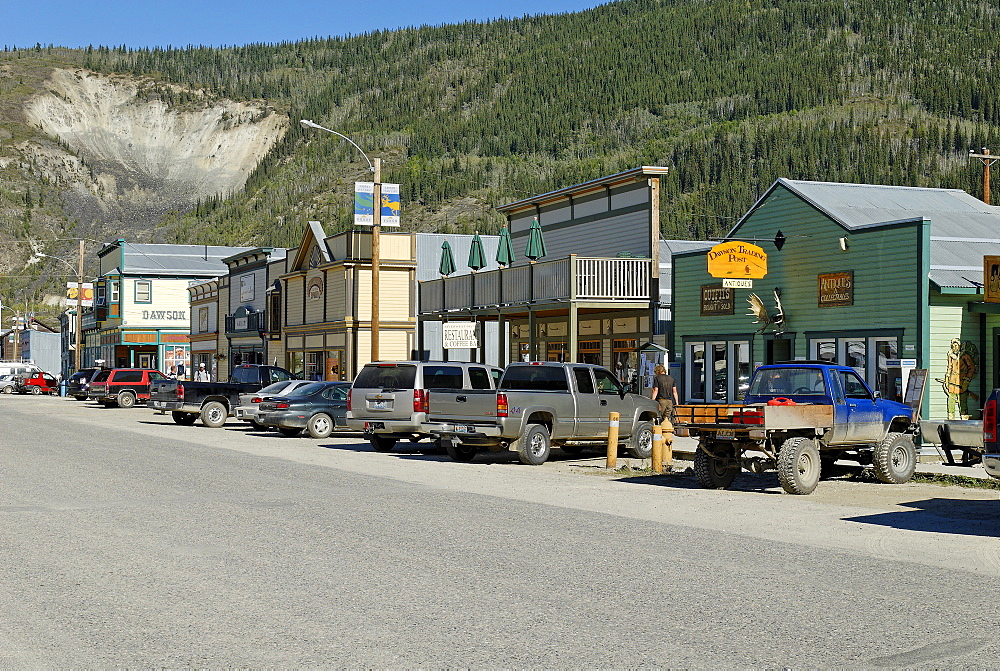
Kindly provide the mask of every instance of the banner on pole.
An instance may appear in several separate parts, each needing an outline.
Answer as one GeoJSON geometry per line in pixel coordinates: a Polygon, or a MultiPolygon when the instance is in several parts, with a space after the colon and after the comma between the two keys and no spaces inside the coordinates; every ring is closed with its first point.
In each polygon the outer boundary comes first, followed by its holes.
{"type": "Polygon", "coordinates": [[[387,184],[383,183],[381,186],[381,226],[400,227],[400,188],[398,184],[387,184]]]}
{"type": "MultiPolygon", "coordinates": [[[[368,182],[355,182],[355,208],[354,225],[372,226],[374,222],[374,183],[368,182]]],[[[400,227],[400,189],[398,184],[392,184],[382,183],[381,188],[380,226],[400,227]]]]}
{"type": "MultiPolygon", "coordinates": [[[[78,287],[79,283],[75,282],[67,282],[67,291],[66,295],[67,305],[71,307],[76,305],[78,300],[78,287]]],[[[94,292],[92,283],[84,283],[83,288],[82,307],[92,307],[94,292]]]]}

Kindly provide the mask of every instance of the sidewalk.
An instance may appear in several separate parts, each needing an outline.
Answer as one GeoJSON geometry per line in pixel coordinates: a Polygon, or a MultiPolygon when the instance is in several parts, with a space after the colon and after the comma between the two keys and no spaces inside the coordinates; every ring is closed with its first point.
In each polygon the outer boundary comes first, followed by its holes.
{"type": "MultiPolygon", "coordinates": [[[[992,479],[986,472],[981,463],[973,466],[954,466],[938,461],[922,462],[918,459],[915,472],[929,474],[939,474],[961,476],[988,480],[992,479]]],[[[697,447],[697,440],[689,437],[679,437],[675,436],[673,444],[673,455],[675,459],[688,461],[692,461],[697,447]]],[[[927,454],[920,454],[921,458],[927,458],[927,454]]]]}

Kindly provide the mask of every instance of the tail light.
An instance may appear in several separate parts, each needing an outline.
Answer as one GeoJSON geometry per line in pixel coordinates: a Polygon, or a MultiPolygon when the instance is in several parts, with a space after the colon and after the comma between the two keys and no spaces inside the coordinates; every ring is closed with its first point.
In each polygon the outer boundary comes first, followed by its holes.
{"type": "Polygon", "coordinates": [[[250,399],[250,403],[253,404],[259,404],[262,400],[262,398],[258,397],[254,397],[250,399]]]}
{"type": "Polygon", "coordinates": [[[353,389],[350,389],[347,395],[346,404],[346,409],[349,413],[350,412],[352,407],[352,399],[353,389]]]}
{"type": "Polygon", "coordinates": [[[497,398],[496,417],[508,417],[508,402],[506,394],[502,393],[497,393],[497,398]]]}
{"type": "Polygon", "coordinates": [[[177,383],[177,396],[179,400],[184,400],[184,388],[183,384],[182,384],[177,383]]]}
{"type": "Polygon", "coordinates": [[[287,402],[278,402],[274,404],[275,409],[288,409],[289,407],[289,403],[287,402]]]}
{"type": "Polygon", "coordinates": [[[984,442],[996,442],[997,438],[997,403],[995,399],[991,399],[986,404],[983,411],[983,420],[984,442]]]}
{"type": "Polygon", "coordinates": [[[763,425],[764,421],[763,412],[759,410],[738,410],[732,415],[734,423],[749,425],[763,425]]]}
{"type": "Polygon", "coordinates": [[[415,389],[413,393],[413,411],[417,413],[425,413],[429,412],[428,405],[429,407],[429,395],[427,391],[422,389],[415,389]]]}

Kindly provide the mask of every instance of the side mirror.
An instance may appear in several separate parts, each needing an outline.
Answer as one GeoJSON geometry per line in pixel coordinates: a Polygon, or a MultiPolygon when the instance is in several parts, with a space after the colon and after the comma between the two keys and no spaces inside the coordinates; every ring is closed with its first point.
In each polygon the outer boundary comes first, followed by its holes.
{"type": "Polygon", "coordinates": [[[881,398],[881,392],[879,391],[874,391],[874,399],[877,400],[881,398]]]}

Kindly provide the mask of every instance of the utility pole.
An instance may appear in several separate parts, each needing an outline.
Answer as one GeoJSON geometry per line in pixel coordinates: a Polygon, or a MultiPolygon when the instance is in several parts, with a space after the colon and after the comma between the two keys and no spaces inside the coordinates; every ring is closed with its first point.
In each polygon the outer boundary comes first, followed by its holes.
{"type": "Polygon", "coordinates": [[[371,362],[379,361],[379,287],[380,244],[381,206],[381,158],[373,158],[373,179],[374,183],[373,204],[373,216],[371,261],[372,265],[371,274],[372,281],[371,332],[371,362]]]}
{"type": "Polygon", "coordinates": [[[977,154],[971,149],[969,155],[970,159],[979,159],[983,165],[983,200],[987,205],[991,204],[990,199],[990,168],[993,162],[1000,159],[1000,155],[991,155],[990,150],[983,146],[981,154],[977,154]]]}
{"type": "Polygon", "coordinates": [[[84,240],[80,238],[79,243],[78,278],[77,295],[76,330],[75,357],[75,372],[81,371],[82,353],[82,328],[83,324],[82,311],[82,299],[84,291],[83,281],[84,277],[84,240]]]}

